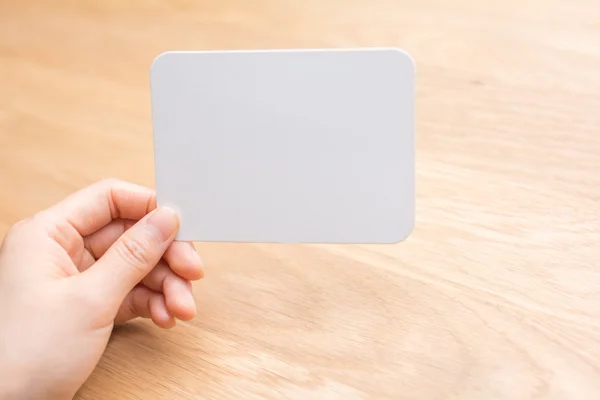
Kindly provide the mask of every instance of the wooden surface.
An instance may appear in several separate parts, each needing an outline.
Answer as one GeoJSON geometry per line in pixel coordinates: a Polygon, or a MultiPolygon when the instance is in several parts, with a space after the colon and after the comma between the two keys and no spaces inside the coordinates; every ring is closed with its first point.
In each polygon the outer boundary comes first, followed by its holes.
{"type": "Polygon", "coordinates": [[[408,242],[393,246],[253,245],[199,244],[206,266],[206,279],[197,286],[199,317],[168,332],[141,321],[116,332],[99,367],[77,396],[81,399],[576,399],[600,399],[600,8],[597,0],[454,0],[349,0],[57,1],[38,2],[5,0],[0,5],[0,235],[13,222],[100,178],[113,176],[152,186],[153,170],[148,73],[153,57],[167,49],[240,49],[296,47],[401,46],[412,53],[418,65],[417,228],[408,242]]]}

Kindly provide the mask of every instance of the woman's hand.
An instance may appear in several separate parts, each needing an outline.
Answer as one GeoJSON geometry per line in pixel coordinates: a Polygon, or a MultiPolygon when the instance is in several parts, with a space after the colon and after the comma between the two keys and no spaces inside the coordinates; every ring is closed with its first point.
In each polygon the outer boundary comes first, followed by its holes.
{"type": "Polygon", "coordinates": [[[18,223],[10,229],[0,249],[0,399],[71,399],[94,369],[105,349],[114,325],[137,317],[150,318],[158,327],[173,328],[176,319],[189,320],[195,316],[196,309],[190,282],[202,278],[203,272],[200,258],[190,242],[173,242],[179,227],[179,219],[175,212],[166,208],[156,209],[156,198],[153,190],[117,180],[106,180],[79,191],[54,206],[18,223]]]}

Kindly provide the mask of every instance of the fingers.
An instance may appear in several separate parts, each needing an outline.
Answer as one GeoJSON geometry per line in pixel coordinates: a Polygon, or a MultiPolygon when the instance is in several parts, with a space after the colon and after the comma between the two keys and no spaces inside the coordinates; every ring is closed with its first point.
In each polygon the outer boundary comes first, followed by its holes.
{"type": "MultiPolygon", "coordinates": [[[[203,270],[202,261],[191,242],[173,242],[168,248],[164,254],[164,258],[175,273],[188,280],[197,280],[203,278],[203,270]]],[[[135,224],[135,221],[118,219],[111,222],[99,230],[84,238],[84,244],[86,248],[96,259],[100,258],[121,235],[135,224]]]]}
{"type": "MultiPolygon", "coordinates": [[[[196,314],[196,306],[189,280],[197,280],[203,278],[203,270],[202,261],[191,242],[172,242],[164,254],[163,258],[142,281],[144,285],[154,291],[163,293],[168,312],[175,318],[187,321],[193,319],[196,314]]],[[[90,254],[96,259],[102,257],[115,241],[135,224],[135,221],[118,219],[112,221],[101,229],[84,238],[84,245],[87,250],[86,255],[90,254]]],[[[79,266],[81,272],[85,271],[92,263],[79,266]]]]}
{"type": "Polygon", "coordinates": [[[123,181],[110,179],[98,182],[71,195],[59,203],[43,212],[55,217],[66,220],[78,231],[81,236],[86,236],[106,225],[112,220],[117,218],[138,220],[156,208],[156,198],[154,190],[123,181]]]}
{"type": "Polygon", "coordinates": [[[85,247],[95,259],[100,259],[104,254],[123,233],[132,227],[137,221],[131,220],[117,219],[112,221],[103,227],[84,238],[84,245],[85,247]]]}
{"type": "Polygon", "coordinates": [[[185,321],[192,320],[196,315],[196,305],[193,296],[191,283],[180,278],[174,275],[167,275],[163,284],[163,290],[164,296],[168,310],[172,312],[178,319],[185,321]]]}
{"type": "Polygon", "coordinates": [[[161,260],[153,269],[142,281],[145,286],[155,291],[162,292],[163,287],[163,283],[167,275],[172,275],[173,271],[169,267],[164,260],[161,260]]]}
{"type": "Polygon", "coordinates": [[[151,318],[156,325],[163,328],[172,328],[175,324],[175,320],[167,308],[164,296],[143,286],[137,286],[128,295],[117,313],[115,320],[115,324],[120,324],[132,319],[139,317],[146,318],[151,318]]]}
{"type": "Polygon", "coordinates": [[[99,288],[109,299],[120,305],[127,295],[152,269],[159,261],[169,246],[173,241],[179,228],[179,220],[177,214],[169,208],[159,208],[142,219],[134,225],[121,236],[114,243],[96,263],[88,269],[80,274],[81,278],[89,281],[87,287],[99,288]]]}
{"type": "Polygon", "coordinates": [[[142,286],[138,286],[129,293],[118,312],[114,323],[121,323],[137,317],[150,318],[150,298],[156,293],[151,290],[142,286]]]}
{"type": "Polygon", "coordinates": [[[169,312],[166,305],[164,296],[159,294],[160,295],[154,296],[150,299],[150,312],[152,321],[158,326],[164,328],[170,328],[174,327],[176,323],[174,317],[169,312]]]}
{"type": "Polygon", "coordinates": [[[164,258],[175,273],[185,279],[194,281],[200,279],[204,276],[202,261],[199,255],[191,242],[173,242],[164,254],[164,258]]]}
{"type": "Polygon", "coordinates": [[[145,286],[157,292],[163,292],[168,311],[175,317],[181,320],[188,321],[192,319],[196,316],[196,305],[193,296],[191,283],[183,279],[175,274],[163,260],[141,281],[145,286]]]}

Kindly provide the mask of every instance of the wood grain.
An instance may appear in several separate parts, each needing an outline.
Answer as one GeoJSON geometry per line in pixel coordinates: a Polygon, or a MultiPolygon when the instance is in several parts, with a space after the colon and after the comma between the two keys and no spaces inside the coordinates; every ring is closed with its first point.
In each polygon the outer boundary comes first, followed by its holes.
{"type": "Polygon", "coordinates": [[[81,1],[3,1],[0,8],[0,230],[89,183],[109,175],[153,186],[153,169],[148,72],[153,58],[163,50],[376,46],[401,46],[413,54],[418,67],[417,228],[408,242],[393,246],[366,246],[198,244],[207,266],[206,279],[196,286],[199,318],[164,332],[141,320],[117,330],[98,369],[78,394],[79,399],[576,399],[600,399],[600,10],[597,0],[486,0],[359,0],[81,1]]]}

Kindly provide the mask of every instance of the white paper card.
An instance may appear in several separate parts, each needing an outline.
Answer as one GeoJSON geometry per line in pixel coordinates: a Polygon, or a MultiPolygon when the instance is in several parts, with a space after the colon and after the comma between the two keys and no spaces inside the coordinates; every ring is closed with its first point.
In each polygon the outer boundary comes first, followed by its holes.
{"type": "Polygon", "coordinates": [[[152,117],[154,134],[155,172],[158,204],[176,208],[182,214],[178,240],[234,242],[321,243],[394,243],[404,240],[412,231],[414,223],[414,64],[409,54],[397,49],[369,49],[229,51],[166,52],[157,57],[151,68],[152,117]]]}

